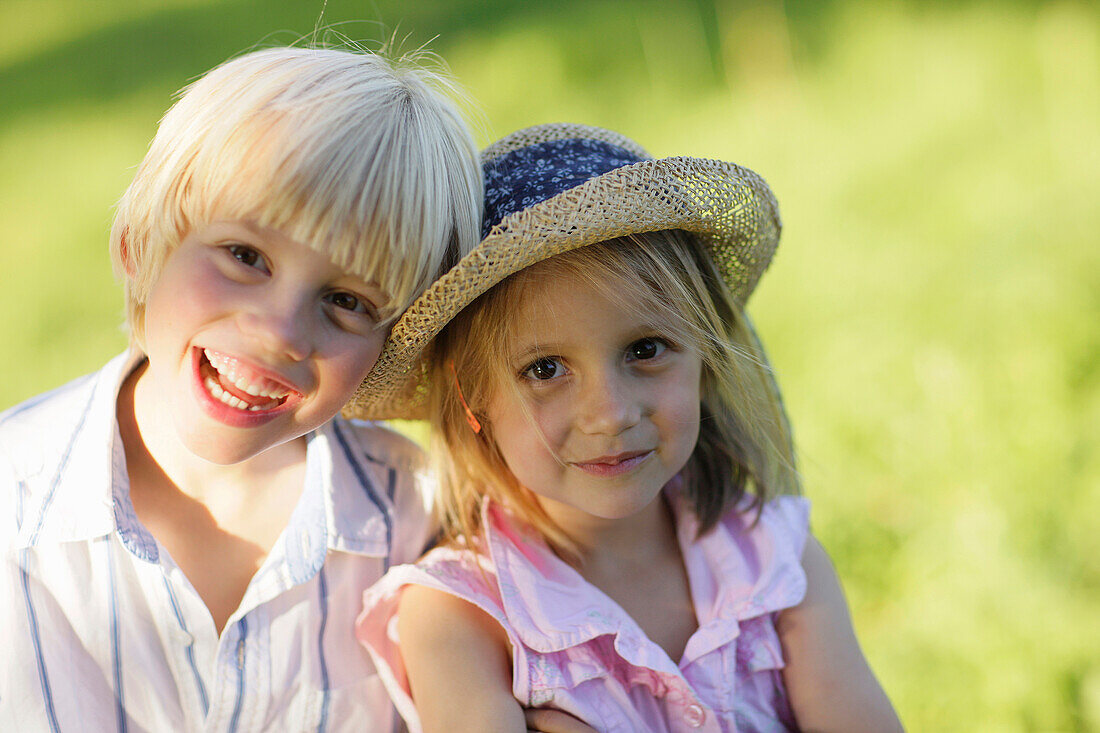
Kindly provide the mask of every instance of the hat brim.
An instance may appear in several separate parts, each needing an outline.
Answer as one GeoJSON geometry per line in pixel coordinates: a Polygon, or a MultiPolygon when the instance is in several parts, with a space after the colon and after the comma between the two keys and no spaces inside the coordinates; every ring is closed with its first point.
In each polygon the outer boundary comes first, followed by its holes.
{"type": "Polygon", "coordinates": [[[777,201],[764,180],[752,171],[728,162],[684,157],[643,161],[615,169],[503,218],[474,249],[424,292],[396,323],[375,366],[344,410],[346,416],[367,419],[425,419],[428,390],[426,365],[421,361],[424,350],[451,319],[479,296],[509,276],[543,260],[588,245],[628,235],[678,228],[698,236],[716,263],[736,302],[743,306],[772,259],[781,229],[777,201]]]}

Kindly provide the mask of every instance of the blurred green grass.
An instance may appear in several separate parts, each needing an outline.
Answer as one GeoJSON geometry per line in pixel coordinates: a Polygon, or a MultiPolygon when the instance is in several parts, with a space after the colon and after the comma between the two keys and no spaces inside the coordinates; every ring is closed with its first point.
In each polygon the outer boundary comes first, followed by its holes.
{"type": "MultiPolygon", "coordinates": [[[[367,4],[331,1],[323,20],[353,38],[384,38],[393,27],[413,46],[431,39],[485,113],[481,143],[526,124],[572,120],[618,128],[659,155],[688,154],[730,159],[763,173],[777,192],[785,219],[784,244],[750,306],[772,354],[794,423],[817,532],[839,566],[864,648],[910,730],[1001,731],[1100,730],[1100,246],[1100,11],[1085,2],[711,2],[700,0],[531,4],[506,0],[367,4]]],[[[5,0],[0,6],[0,250],[3,369],[0,409],[93,369],[124,347],[120,294],[107,261],[106,240],[113,207],[176,89],[220,60],[256,45],[289,42],[314,30],[321,2],[5,0]]]]}

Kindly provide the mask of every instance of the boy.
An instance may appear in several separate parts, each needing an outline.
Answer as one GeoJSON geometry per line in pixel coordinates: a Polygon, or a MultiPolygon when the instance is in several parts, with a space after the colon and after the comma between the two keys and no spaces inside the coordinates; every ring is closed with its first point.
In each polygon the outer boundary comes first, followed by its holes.
{"type": "Polygon", "coordinates": [[[0,500],[10,509],[0,520],[0,730],[393,730],[393,708],[352,631],[362,591],[392,563],[414,560],[429,537],[425,503],[417,484],[418,451],[380,426],[334,418],[340,409],[356,415],[355,392],[373,365],[393,320],[446,264],[477,243],[482,183],[474,143],[458,112],[440,90],[447,82],[431,72],[371,54],[280,47],[248,54],[212,70],[190,87],[167,114],[118,211],[111,237],[112,259],[125,284],[132,348],[96,373],[0,414],[0,500]]]}

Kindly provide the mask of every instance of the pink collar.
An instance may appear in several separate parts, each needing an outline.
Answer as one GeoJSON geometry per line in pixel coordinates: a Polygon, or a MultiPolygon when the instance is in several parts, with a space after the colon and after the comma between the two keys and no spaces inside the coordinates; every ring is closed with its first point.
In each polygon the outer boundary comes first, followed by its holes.
{"type": "MultiPolygon", "coordinates": [[[[700,627],[690,639],[684,654],[684,665],[738,637],[740,621],[794,606],[804,597],[806,581],[799,557],[806,538],[809,501],[800,497],[780,497],[766,504],[755,526],[750,515],[735,510],[728,513],[714,530],[696,540],[696,519],[676,493],[670,495],[677,523],[678,534],[700,627]]],[[[606,635],[614,637],[616,651],[630,663],[663,672],[677,671],[669,658],[614,601],[585,580],[575,569],[558,557],[533,530],[516,521],[506,509],[487,500],[482,509],[490,555],[497,574],[504,613],[526,647],[545,653],[564,650],[606,635]]]]}

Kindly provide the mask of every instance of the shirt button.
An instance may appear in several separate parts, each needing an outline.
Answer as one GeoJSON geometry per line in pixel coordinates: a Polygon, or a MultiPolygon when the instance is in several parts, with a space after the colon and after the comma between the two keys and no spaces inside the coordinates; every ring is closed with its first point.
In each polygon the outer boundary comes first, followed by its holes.
{"type": "Polygon", "coordinates": [[[700,705],[696,704],[692,704],[685,709],[684,719],[691,728],[698,728],[702,726],[706,717],[706,713],[700,705]]]}

